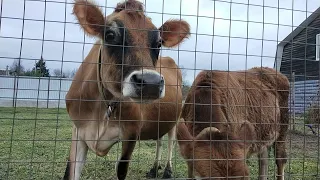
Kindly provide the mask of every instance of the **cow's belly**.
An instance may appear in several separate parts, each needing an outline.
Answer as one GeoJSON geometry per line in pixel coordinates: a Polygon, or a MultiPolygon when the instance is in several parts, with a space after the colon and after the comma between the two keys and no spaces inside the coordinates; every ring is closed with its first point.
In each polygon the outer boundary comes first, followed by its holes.
{"type": "Polygon", "coordinates": [[[252,156],[254,154],[259,154],[266,149],[273,145],[273,144],[277,138],[278,138],[279,134],[276,130],[265,135],[265,138],[256,141],[259,141],[257,142],[252,144],[250,150],[248,154],[248,156],[252,156]]]}
{"type": "Polygon", "coordinates": [[[166,134],[172,129],[175,127],[176,122],[146,122],[142,128],[141,130],[140,137],[141,140],[157,140],[166,134]]]}

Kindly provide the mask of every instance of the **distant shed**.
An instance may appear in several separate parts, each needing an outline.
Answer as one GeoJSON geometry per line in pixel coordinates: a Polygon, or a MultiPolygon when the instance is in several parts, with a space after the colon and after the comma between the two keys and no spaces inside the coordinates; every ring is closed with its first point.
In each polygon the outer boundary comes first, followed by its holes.
{"type": "Polygon", "coordinates": [[[319,80],[320,70],[319,66],[320,54],[320,7],[315,11],[293,31],[277,45],[277,49],[274,67],[276,69],[287,76],[292,83],[291,97],[290,99],[291,113],[293,109],[296,114],[301,114],[306,113],[311,104],[319,105],[319,80]],[[294,80],[292,75],[294,75],[294,80]]]}

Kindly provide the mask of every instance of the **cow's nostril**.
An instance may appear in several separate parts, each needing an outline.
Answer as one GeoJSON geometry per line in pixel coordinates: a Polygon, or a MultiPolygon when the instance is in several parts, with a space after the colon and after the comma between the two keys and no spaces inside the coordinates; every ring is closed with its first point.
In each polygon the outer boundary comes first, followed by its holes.
{"type": "Polygon", "coordinates": [[[163,85],[164,83],[164,78],[162,76],[160,83],[160,85],[163,85]]]}
{"type": "Polygon", "coordinates": [[[145,83],[142,77],[142,75],[136,74],[132,76],[132,82],[137,86],[141,88],[145,85],[145,83]]]}
{"type": "Polygon", "coordinates": [[[159,88],[161,94],[162,90],[163,92],[164,86],[164,78],[162,77],[160,81],[159,86],[160,90],[159,88]]]}

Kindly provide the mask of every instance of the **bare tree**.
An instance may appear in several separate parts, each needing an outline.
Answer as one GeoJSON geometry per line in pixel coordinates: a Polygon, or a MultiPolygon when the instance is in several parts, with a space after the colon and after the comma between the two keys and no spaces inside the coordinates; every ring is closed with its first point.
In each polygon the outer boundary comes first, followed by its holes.
{"type": "Polygon", "coordinates": [[[25,71],[25,69],[21,62],[21,59],[16,59],[11,65],[9,69],[10,73],[10,74],[14,74],[20,76],[18,75],[23,75],[25,71]]]}
{"type": "Polygon", "coordinates": [[[185,99],[187,94],[189,91],[190,87],[189,83],[186,78],[187,74],[187,70],[182,66],[180,64],[180,67],[179,67],[181,71],[182,75],[182,89],[183,99],[185,99]]]}
{"type": "Polygon", "coordinates": [[[73,78],[75,75],[78,69],[76,68],[77,69],[73,69],[70,74],[70,78],[73,78]]]}
{"type": "Polygon", "coordinates": [[[60,69],[54,69],[53,71],[53,75],[57,77],[61,77],[62,73],[60,69]]]}
{"type": "Polygon", "coordinates": [[[70,75],[71,74],[70,71],[66,70],[68,71],[61,71],[61,69],[57,69],[59,68],[55,69],[54,68],[53,73],[55,77],[64,78],[68,78],[70,75]]]}
{"type": "Polygon", "coordinates": [[[62,77],[63,78],[70,78],[71,73],[70,70],[65,70],[64,72],[63,70],[62,77]]]}
{"type": "Polygon", "coordinates": [[[180,65],[180,67],[179,67],[181,71],[182,75],[182,77],[183,85],[187,85],[188,83],[187,79],[186,78],[187,74],[187,70],[183,67],[185,66],[180,65]]]}

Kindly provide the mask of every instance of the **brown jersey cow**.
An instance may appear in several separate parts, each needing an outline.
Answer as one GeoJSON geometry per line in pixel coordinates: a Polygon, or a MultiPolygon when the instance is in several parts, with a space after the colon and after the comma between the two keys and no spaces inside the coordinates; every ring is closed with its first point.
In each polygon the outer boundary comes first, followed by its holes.
{"type": "MultiPolygon", "coordinates": [[[[182,75],[173,59],[166,57],[159,57],[159,50],[160,46],[173,47],[181,43],[190,33],[190,28],[188,23],[182,20],[170,20],[164,23],[160,28],[156,28],[149,18],[144,13],[143,5],[140,1],[130,0],[118,4],[113,13],[105,17],[99,7],[92,2],[85,0],[76,0],[72,10],[85,33],[100,39],[94,45],[77,72],[66,96],[66,104],[68,113],[73,123],[72,140],[69,158],[64,179],[79,179],[86,157],[89,148],[100,156],[106,155],[114,144],[120,141],[122,142],[122,154],[117,166],[117,178],[122,180],[126,177],[130,159],[137,140],[157,140],[157,154],[156,160],[160,159],[161,138],[168,133],[168,148],[169,154],[167,166],[164,173],[165,177],[171,177],[171,163],[173,143],[175,136],[175,127],[182,107],[182,95],[181,91],[182,75]]],[[[159,165],[157,160],[147,176],[154,177],[159,165]]]]}
{"type": "Polygon", "coordinates": [[[235,72],[213,71],[203,71],[198,74],[187,96],[181,115],[182,122],[177,125],[177,136],[182,156],[188,161],[189,175],[190,178],[198,177],[202,179],[208,179],[212,177],[219,179],[249,179],[249,169],[244,159],[254,154],[258,154],[260,179],[266,179],[268,174],[268,154],[267,149],[274,144],[276,162],[278,169],[278,179],[284,179],[284,169],[286,161],[286,148],[285,144],[289,120],[288,113],[288,105],[289,83],[288,79],[282,74],[273,69],[263,67],[261,68],[252,68],[246,71],[235,72]]]}

